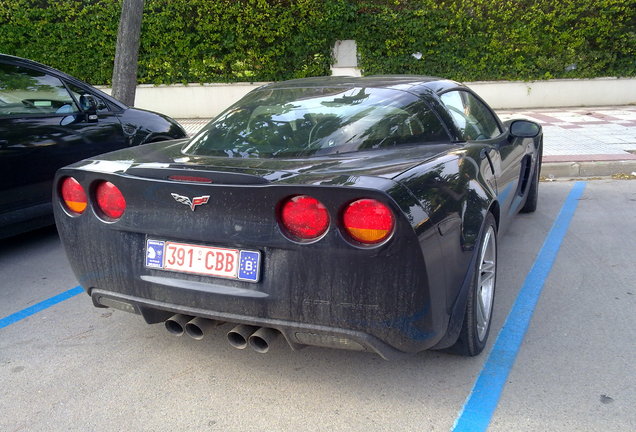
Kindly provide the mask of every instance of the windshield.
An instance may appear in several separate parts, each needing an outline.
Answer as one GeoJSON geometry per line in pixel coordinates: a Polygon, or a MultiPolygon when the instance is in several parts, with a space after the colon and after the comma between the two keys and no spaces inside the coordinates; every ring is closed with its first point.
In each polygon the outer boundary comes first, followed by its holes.
{"type": "Polygon", "coordinates": [[[397,90],[373,88],[290,88],[286,89],[263,89],[252,92],[212,121],[189,142],[183,150],[185,154],[234,157],[286,158],[314,156],[406,145],[449,142],[448,136],[438,117],[417,97],[409,93],[397,90]]]}

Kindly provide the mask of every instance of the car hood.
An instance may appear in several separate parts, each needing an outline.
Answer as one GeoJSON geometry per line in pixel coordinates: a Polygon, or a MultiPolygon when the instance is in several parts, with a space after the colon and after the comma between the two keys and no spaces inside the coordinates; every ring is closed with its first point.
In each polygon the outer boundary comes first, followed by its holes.
{"type": "Polygon", "coordinates": [[[73,165],[73,167],[108,173],[160,178],[162,172],[186,172],[193,176],[199,173],[217,173],[225,178],[243,179],[238,183],[272,183],[317,184],[345,184],[353,177],[367,176],[391,179],[415,166],[458,148],[456,144],[430,144],[415,146],[404,146],[388,149],[362,151],[317,157],[281,159],[273,158],[239,158],[187,155],[181,151],[187,140],[175,140],[149,144],[108,153],[73,165]]]}

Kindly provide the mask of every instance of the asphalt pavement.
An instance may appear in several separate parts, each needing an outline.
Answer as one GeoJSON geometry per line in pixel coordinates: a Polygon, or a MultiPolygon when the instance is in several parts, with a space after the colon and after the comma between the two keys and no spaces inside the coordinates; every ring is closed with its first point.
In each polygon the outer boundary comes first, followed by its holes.
{"type": "MultiPolygon", "coordinates": [[[[619,176],[636,176],[636,106],[616,106],[612,107],[594,107],[509,110],[501,110],[497,112],[501,119],[523,118],[538,122],[544,127],[544,145],[542,177],[547,180],[558,178],[569,178],[619,176]]],[[[198,132],[210,119],[179,119],[190,136],[198,132]]]]}

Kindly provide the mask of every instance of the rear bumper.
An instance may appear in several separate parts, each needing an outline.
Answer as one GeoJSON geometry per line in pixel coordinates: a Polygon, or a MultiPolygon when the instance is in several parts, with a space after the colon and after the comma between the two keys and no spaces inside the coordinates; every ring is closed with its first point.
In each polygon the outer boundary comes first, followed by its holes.
{"type": "Polygon", "coordinates": [[[141,315],[150,324],[162,322],[175,313],[204,318],[235,324],[245,324],[260,327],[272,328],[280,332],[292,349],[296,350],[308,345],[352,350],[373,352],[388,360],[392,360],[402,357],[406,354],[385,343],[376,337],[364,332],[341,328],[294,322],[284,320],[252,317],[181,306],[137,297],[113,293],[97,289],[93,289],[89,292],[96,307],[114,307],[141,315]],[[120,304],[116,306],[112,300],[120,304]]]}
{"type": "MultiPolygon", "coordinates": [[[[412,353],[431,348],[445,335],[448,319],[444,306],[443,293],[430,291],[423,278],[426,274],[392,262],[388,269],[401,269],[402,277],[395,278],[379,265],[364,276],[350,269],[362,265],[354,259],[332,267],[330,275],[318,275],[325,270],[317,267],[300,272],[292,270],[311,257],[297,255],[291,251],[266,249],[262,280],[257,284],[169,272],[145,268],[139,262],[131,267],[120,261],[115,273],[90,271],[103,265],[85,267],[83,262],[72,260],[81,285],[86,287],[96,306],[111,306],[101,298],[118,300],[133,305],[128,309],[143,316],[148,323],[162,322],[175,313],[217,320],[224,322],[274,328],[283,334],[293,349],[301,345],[315,345],[371,351],[385,358],[394,358],[402,353],[412,353]],[[342,339],[344,343],[320,343],[321,339],[342,339]],[[287,270],[287,276],[277,278],[273,275],[283,273],[283,268],[287,270]],[[282,269],[273,263],[287,263],[282,269]]],[[[310,258],[321,262],[317,252],[310,258]]],[[[127,235],[128,245],[134,244],[127,235]]]]}
{"type": "MultiPolygon", "coordinates": [[[[430,288],[425,265],[413,249],[395,256],[376,256],[360,254],[335,259],[330,253],[317,249],[300,252],[296,249],[258,248],[264,256],[261,281],[254,283],[170,272],[144,267],[145,234],[106,231],[92,231],[95,244],[104,245],[95,252],[65,244],[71,263],[80,283],[90,294],[96,306],[108,306],[100,298],[110,298],[128,303],[150,323],[160,322],[177,313],[227,322],[273,328],[281,332],[293,349],[305,344],[370,351],[388,359],[407,353],[415,353],[435,346],[445,336],[449,320],[444,289],[437,287],[430,288]],[[107,235],[109,239],[94,239],[99,234],[107,235]],[[126,249],[131,255],[121,255],[126,249]]],[[[412,248],[420,248],[415,242],[412,248]]]]}
{"type": "Polygon", "coordinates": [[[259,250],[263,257],[261,279],[256,283],[171,272],[144,267],[146,235],[105,229],[90,230],[91,242],[80,242],[80,238],[90,238],[84,227],[61,224],[59,228],[73,269],[80,283],[92,296],[96,305],[104,305],[99,299],[105,297],[128,302],[144,317],[159,316],[164,319],[146,319],[151,322],[163,321],[175,312],[227,322],[269,327],[279,330],[293,347],[297,345],[321,345],[307,341],[313,337],[297,333],[308,333],[347,339],[386,358],[392,358],[400,353],[415,353],[435,346],[446,335],[449,319],[443,287],[431,286],[417,241],[404,243],[399,254],[392,255],[361,251],[353,254],[337,255],[331,250],[295,247],[284,249],[246,245],[246,249],[259,250]]]}

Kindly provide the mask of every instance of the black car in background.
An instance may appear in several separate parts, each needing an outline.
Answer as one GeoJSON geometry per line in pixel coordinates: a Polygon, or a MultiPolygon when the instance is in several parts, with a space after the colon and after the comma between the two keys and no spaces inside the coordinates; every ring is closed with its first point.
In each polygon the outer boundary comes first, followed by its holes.
{"type": "Polygon", "coordinates": [[[60,71],[26,59],[0,54],[0,239],[53,223],[51,203],[52,182],[56,170],[68,164],[99,154],[142,144],[185,137],[186,133],[176,121],[164,115],[130,107],[91,86],[60,71]]]}

